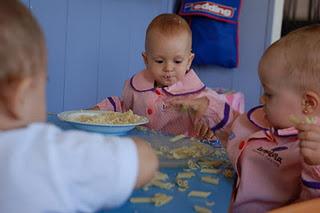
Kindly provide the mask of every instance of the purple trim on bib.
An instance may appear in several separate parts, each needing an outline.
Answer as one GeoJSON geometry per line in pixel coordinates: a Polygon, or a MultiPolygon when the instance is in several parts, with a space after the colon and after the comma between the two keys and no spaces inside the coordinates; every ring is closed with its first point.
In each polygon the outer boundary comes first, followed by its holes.
{"type": "Polygon", "coordinates": [[[195,91],[183,93],[175,94],[169,92],[164,88],[161,89],[165,92],[165,93],[170,95],[173,96],[181,96],[193,94],[200,92],[206,88],[205,84],[203,87],[195,91]]]}
{"type": "Polygon", "coordinates": [[[140,92],[154,91],[156,88],[152,88],[143,90],[139,90],[135,88],[133,84],[133,80],[134,76],[132,78],[131,76],[130,83],[131,86],[135,91],[140,92]]]}
{"type": "Polygon", "coordinates": [[[229,119],[230,108],[229,104],[225,103],[224,112],[224,116],[222,120],[215,126],[212,128],[210,129],[214,132],[219,129],[223,128],[229,119]]]}
{"type": "Polygon", "coordinates": [[[265,128],[259,125],[251,119],[251,116],[254,111],[258,109],[263,107],[263,105],[258,105],[260,106],[257,106],[249,110],[247,114],[247,117],[250,122],[258,128],[266,131],[270,129],[266,128],[265,128]]]}
{"type": "Polygon", "coordinates": [[[266,131],[271,131],[271,133],[279,137],[290,137],[297,136],[297,133],[287,134],[288,135],[280,134],[279,135],[279,131],[282,131],[278,129],[267,128],[263,127],[258,124],[252,119],[251,120],[252,115],[254,112],[256,110],[263,107],[263,105],[258,105],[260,106],[257,106],[253,108],[248,111],[247,116],[248,120],[255,126],[260,129],[266,131]]]}
{"type": "Polygon", "coordinates": [[[112,105],[114,110],[115,113],[116,111],[116,104],[112,98],[113,97],[107,97],[107,98],[112,105]]]}
{"type": "Polygon", "coordinates": [[[302,182],[306,187],[314,189],[320,189],[320,183],[318,182],[311,181],[307,181],[303,179],[302,178],[302,182]]]}

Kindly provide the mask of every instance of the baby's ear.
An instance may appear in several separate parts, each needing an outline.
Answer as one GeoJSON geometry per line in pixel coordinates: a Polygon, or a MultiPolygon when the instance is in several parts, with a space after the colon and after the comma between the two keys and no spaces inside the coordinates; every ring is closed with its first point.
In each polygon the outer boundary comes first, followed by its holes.
{"type": "Polygon", "coordinates": [[[192,62],[194,58],[195,54],[191,52],[188,60],[188,71],[190,69],[192,62]]]}
{"type": "Polygon", "coordinates": [[[25,106],[27,102],[27,100],[25,100],[29,97],[27,94],[29,90],[32,86],[32,79],[28,77],[25,77],[25,78],[17,80],[13,83],[12,88],[14,88],[11,92],[10,90],[10,95],[8,98],[8,110],[13,117],[18,120],[23,120],[26,114],[25,110],[23,109],[27,108],[25,106]]]}
{"type": "Polygon", "coordinates": [[[316,92],[310,91],[306,91],[303,96],[302,103],[302,110],[304,114],[309,115],[317,111],[320,112],[320,96],[316,92]]]}
{"type": "Polygon", "coordinates": [[[148,63],[146,52],[142,52],[142,56],[145,64],[147,67],[148,63]]]}

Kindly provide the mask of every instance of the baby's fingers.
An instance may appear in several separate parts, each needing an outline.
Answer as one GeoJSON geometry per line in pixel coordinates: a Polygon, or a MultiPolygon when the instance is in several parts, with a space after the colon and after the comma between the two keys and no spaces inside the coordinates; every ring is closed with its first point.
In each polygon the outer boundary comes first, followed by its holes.
{"type": "Polygon", "coordinates": [[[307,131],[302,131],[298,134],[298,138],[303,141],[315,141],[320,143],[320,132],[309,130],[305,130],[307,131]]]}
{"type": "Polygon", "coordinates": [[[212,129],[208,129],[207,133],[204,138],[208,140],[212,140],[217,139],[216,136],[213,132],[213,131],[210,130],[212,129]]]}
{"type": "Polygon", "coordinates": [[[299,144],[301,149],[306,149],[315,150],[319,149],[320,151],[320,142],[312,141],[306,141],[302,140],[299,144]]]}
{"type": "Polygon", "coordinates": [[[300,151],[306,163],[310,164],[311,165],[316,165],[320,164],[320,157],[319,152],[320,150],[318,149],[311,149],[308,147],[309,148],[301,147],[300,151]]]}
{"type": "Polygon", "coordinates": [[[205,138],[205,135],[206,137],[208,130],[209,132],[209,129],[206,124],[203,123],[201,126],[200,132],[199,135],[200,138],[205,138]]]}
{"type": "Polygon", "coordinates": [[[320,126],[313,124],[299,123],[301,124],[298,124],[295,126],[297,130],[298,129],[300,131],[309,131],[318,132],[320,135],[320,126]]]}
{"type": "Polygon", "coordinates": [[[200,132],[202,127],[202,123],[199,121],[195,123],[194,124],[194,134],[196,137],[200,135],[200,132]]]}

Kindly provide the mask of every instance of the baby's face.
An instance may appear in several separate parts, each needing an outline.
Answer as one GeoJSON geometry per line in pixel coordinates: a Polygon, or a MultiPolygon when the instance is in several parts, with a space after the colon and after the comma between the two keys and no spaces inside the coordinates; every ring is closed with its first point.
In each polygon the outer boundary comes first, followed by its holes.
{"type": "Polygon", "coordinates": [[[164,35],[156,31],[149,36],[148,47],[146,51],[143,55],[147,70],[151,73],[159,87],[166,86],[170,86],[183,79],[186,73],[190,68],[194,56],[191,52],[191,45],[190,36],[186,33],[182,33],[175,35],[164,35]]]}
{"type": "Polygon", "coordinates": [[[303,117],[301,106],[302,101],[302,97],[301,93],[290,84],[289,80],[282,75],[283,69],[283,64],[282,66],[281,61],[274,58],[266,57],[261,62],[259,68],[259,74],[260,80],[262,84],[264,92],[261,97],[261,101],[264,106],[264,110],[266,114],[267,118],[273,127],[278,128],[288,128],[294,125],[292,123],[290,120],[291,116],[299,117],[303,117]]]}

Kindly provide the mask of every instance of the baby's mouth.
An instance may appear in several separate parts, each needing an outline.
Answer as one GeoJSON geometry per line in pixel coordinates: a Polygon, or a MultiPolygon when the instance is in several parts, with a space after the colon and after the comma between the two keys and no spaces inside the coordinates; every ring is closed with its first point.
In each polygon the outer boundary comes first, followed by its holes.
{"type": "Polygon", "coordinates": [[[174,77],[172,76],[164,76],[165,79],[168,80],[172,79],[174,77]]]}

